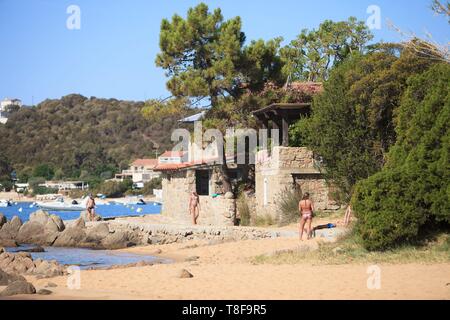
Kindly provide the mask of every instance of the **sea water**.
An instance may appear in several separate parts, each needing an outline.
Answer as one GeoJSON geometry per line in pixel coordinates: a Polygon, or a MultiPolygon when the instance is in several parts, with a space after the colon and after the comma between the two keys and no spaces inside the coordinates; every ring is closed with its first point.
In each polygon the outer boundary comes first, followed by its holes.
{"type": "MultiPolygon", "coordinates": [[[[163,259],[158,257],[121,252],[106,250],[98,250],[78,248],[45,247],[43,252],[30,253],[34,260],[39,258],[45,260],[55,260],[60,264],[70,266],[77,266],[81,269],[87,269],[92,268],[99,269],[109,267],[115,265],[123,265],[143,261],[157,263],[170,263],[170,259],[163,259]]],[[[32,248],[34,246],[25,245],[15,248],[5,248],[9,252],[15,252],[32,248]]]]}
{"type": "MultiPolygon", "coordinates": [[[[104,204],[96,206],[96,213],[100,214],[103,218],[107,218],[129,216],[138,216],[152,214],[159,214],[161,211],[161,204],[150,202],[145,205],[127,205],[112,203],[108,205],[104,204]]],[[[40,210],[38,206],[31,202],[19,202],[7,207],[0,207],[0,213],[3,213],[9,221],[13,216],[17,216],[24,222],[28,221],[31,213],[40,210]]],[[[47,211],[51,214],[55,214],[59,216],[64,220],[73,220],[79,218],[81,211],[47,211]]]]}

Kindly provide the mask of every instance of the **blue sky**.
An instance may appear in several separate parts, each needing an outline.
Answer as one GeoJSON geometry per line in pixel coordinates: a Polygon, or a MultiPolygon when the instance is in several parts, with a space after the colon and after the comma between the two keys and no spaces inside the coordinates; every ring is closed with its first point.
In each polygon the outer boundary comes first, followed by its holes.
{"type": "MultiPolygon", "coordinates": [[[[159,49],[158,44],[160,23],[163,18],[170,18],[175,12],[184,16],[188,8],[197,5],[200,1],[184,0],[0,0],[0,98],[13,97],[22,99],[26,104],[37,103],[47,98],[57,98],[72,93],[78,93],[88,96],[134,100],[142,100],[167,96],[164,71],[155,66],[154,61],[159,49]],[[65,23],[69,16],[66,12],[68,5],[78,5],[81,10],[81,30],[68,30],[65,23]]],[[[272,1],[251,0],[217,0],[205,1],[211,8],[220,7],[225,18],[242,16],[243,28],[248,40],[263,38],[268,39],[282,35],[287,42],[291,40],[304,28],[316,28],[324,19],[345,20],[351,15],[365,21],[370,16],[366,12],[368,5],[377,5],[381,8],[382,30],[374,30],[375,40],[398,41],[400,36],[385,25],[388,18],[403,30],[412,31],[421,36],[428,30],[439,42],[448,42],[450,37],[448,24],[444,18],[435,16],[429,8],[431,0],[281,0],[272,1]]]]}

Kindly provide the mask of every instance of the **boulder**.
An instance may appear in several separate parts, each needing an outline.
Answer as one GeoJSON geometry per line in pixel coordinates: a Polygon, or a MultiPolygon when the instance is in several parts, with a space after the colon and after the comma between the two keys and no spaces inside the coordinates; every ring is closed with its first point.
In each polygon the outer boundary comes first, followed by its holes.
{"type": "Polygon", "coordinates": [[[48,282],[45,286],[47,289],[47,287],[52,288],[57,287],[57,284],[56,284],[52,282],[48,282]]]}
{"type": "Polygon", "coordinates": [[[0,245],[6,247],[18,247],[19,245],[17,241],[13,239],[4,239],[0,238],[0,245]]]}
{"type": "Polygon", "coordinates": [[[40,244],[43,242],[43,238],[45,235],[45,230],[44,225],[36,221],[32,221],[30,220],[23,224],[20,228],[16,238],[20,243],[27,243],[32,244],[36,243],[40,244]]]}
{"type": "MultiPolygon", "coordinates": [[[[62,247],[79,247],[81,243],[84,243],[86,238],[86,233],[84,229],[84,228],[79,227],[79,223],[75,225],[67,228],[62,232],[60,233],[56,239],[53,244],[53,246],[62,247]]],[[[84,220],[83,223],[84,225],[84,220]]]]}
{"type": "Polygon", "coordinates": [[[83,229],[87,227],[86,226],[84,219],[80,218],[79,218],[70,226],[74,228],[79,228],[83,229]]]}
{"type": "Polygon", "coordinates": [[[35,265],[32,258],[30,253],[23,252],[17,253],[9,253],[7,252],[0,255],[0,267],[6,272],[21,274],[25,274],[26,273],[30,274],[35,269],[35,265]]]}
{"type": "Polygon", "coordinates": [[[107,237],[110,233],[110,231],[107,223],[98,223],[93,227],[88,229],[87,233],[87,237],[86,241],[91,242],[100,242],[107,237]]]}
{"type": "Polygon", "coordinates": [[[11,220],[5,223],[0,230],[0,239],[15,239],[17,236],[18,232],[22,225],[22,221],[21,220],[18,216],[14,216],[11,220]]]}
{"type": "Polygon", "coordinates": [[[57,262],[53,261],[48,261],[44,260],[37,264],[36,263],[36,267],[33,273],[39,275],[41,275],[45,277],[51,277],[63,275],[65,274],[64,267],[58,264],[57,262]]]}
{"type": "Polygon", "coordinates": [[[12,273],[8,273],[0,269],[0,286],[6,286],[13,282],[18,281],[26,281],[24,277],[20,275],[12,273]]]}
{"type": "Polygon", "coordinates": [[[0,254],[4,253],[5,252],[6,252],[5,248],[1,247],[0,248],[0,254]]]}
{"type": "Polygon", "coordinates": [[[45,252],[45,249],[39,246],[29,249],[19,250],[17,252],[34,253],[40,253],[45,252]]]}
{"type": "Polygon", "coordinates": [[[184,269],[183,269],[179,272],[178,277],[179,278],[193,278],[193,276],[188,270],[184,269]]]}
{"type": "Polygon", "coordinates": [[[53,214],[53,215],[50,216],[53,221],[56,225],[58,229],[59,233],[60,232],[64,231],[65,227],[65,225],[62,219],[58,216],[53,214]]]}
{"type": "Polygon", "coordinates": [[[114,233],[110,233],[107,237],[102,240],[102,246],[107,249],[120,249],[128,247],[131,245],[130,241],[129,241],[127,232],[121,231],[115,231],[114,233]]]}
{"type": "Polygon", "coordinates": [[[64,230],[65,228],[63,221],[59,217],[55,215],[49,215],[46,211],[38,210],[30,215],[30,220],[23,224],[18,233],[17,236],[18,241],[24,243],[28,243],[48,245],[52,245],[56,238],[58,233],[64,230]]]}
{"type": "Polygon", "coordinates": [[[25,281],[15,281],[7,286],[0,294],[0,296],[10,296],[22,294],[35,294],[36,290],[34,286],[30,283],[25,281]]]}
{"type": "Polygon", "coordinates": [[[48,295],[52,294],[52,291],[51,291],[47,289],[39,289],[41,290],[37,291],[37,294],[40,295],[48,295]]]}
{"type": "Polygon", "coordinates": [[[7,221],[6,216],[2,213],[0,213],[0,230],[2,226],[7,223],[7,221]]]}
{"type": "Polygon", "coordinates": [[[43,210],[39,210],[30,214],[29,221],[35,222],[40,224],[42,225],[46,225],[49,219],[51,219],[49,213],[43,210]]]}

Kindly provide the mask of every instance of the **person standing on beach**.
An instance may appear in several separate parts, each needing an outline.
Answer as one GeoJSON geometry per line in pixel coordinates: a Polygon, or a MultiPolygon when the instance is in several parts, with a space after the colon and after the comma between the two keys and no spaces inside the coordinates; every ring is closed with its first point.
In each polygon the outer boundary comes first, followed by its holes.
{"type": "Polygon", "coordinates": [[[311,223],[312,223],[314,207],[313,202],[309,199],[310,197],[309,193],[305,193],[302,198],[302,199],[299,203],[299,211],[301,216],[300,225],[300,241],[302,241],[302,238],[304,230],[305,225],[307,222],[307,239],[311,239],[311,223]]]}
{"type": "Polygon", "coordinates": [[[193,191],[191,194],[189,202],[189,213],[191,216],[193,224],[195,225],[197,224],[197,220],[199,216],[200,207],[199,194],[198,196],[197,192],[193,191]]]}
{"type": "Polygon", "coordinates": [[[87,213],[87,217],[88,221],[94,221],[95,219],[95,202],[94,198],[91,193],[90,195],[86,205],[87,213]]]}

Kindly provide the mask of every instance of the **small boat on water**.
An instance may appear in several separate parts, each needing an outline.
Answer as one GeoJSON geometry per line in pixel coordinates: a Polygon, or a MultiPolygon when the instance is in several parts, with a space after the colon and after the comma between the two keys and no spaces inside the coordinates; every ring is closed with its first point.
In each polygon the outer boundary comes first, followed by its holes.
{"type": "Polygon", "coordinates": [[[0,207],[7,207],[12,206],[11,202],[8,200],[0,200],[0,207]]]}
{"type": "Polygon", "coordinates": [[[127,206],[142,205],[147,205],[147,203],[141,198],[137,200],[132,198],[128,199],[130,200],[119,200],[111,201],[110,203],[123,205],[127,206]]]}
{"type": "Polygon", "coordinates": [[[86,204],[88,199],[87,197],[80,203],[76,202],[78,201],[73,201],[70,203],[66,203],[63,198],[61,198],[55,201],[49,202],[37,202],[37,206],[44,210],[53,211],[82,211],[86,209],[86,204]]]}

